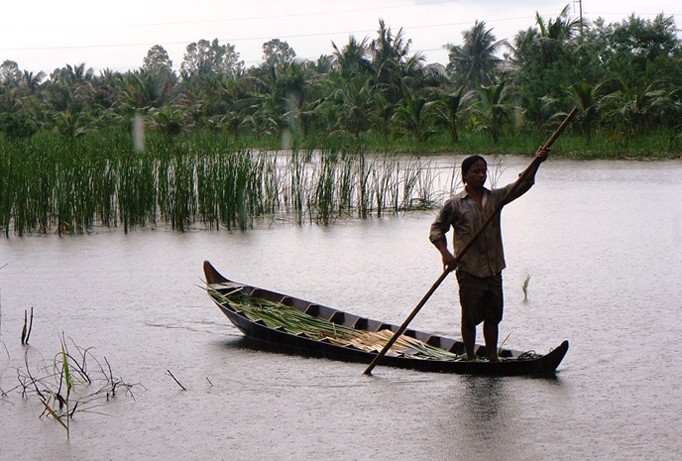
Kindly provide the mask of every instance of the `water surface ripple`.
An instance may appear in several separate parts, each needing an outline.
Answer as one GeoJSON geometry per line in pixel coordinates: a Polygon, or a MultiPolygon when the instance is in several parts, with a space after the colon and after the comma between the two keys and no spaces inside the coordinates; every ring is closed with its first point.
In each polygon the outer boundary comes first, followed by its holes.
{"type": "MultiPolygon", "coordinates": [[[[551,160],[542,166],[534,189],[502,212],[508,267],[505,271],[506,311],[500,334],[509,347],[545,352],[567,338],[572,346],[555,379],[493,378],[421,373],[378,366],[369,378],[361,365],[269,353],[255,348],[218,312],[202,289],[201,261],[208,259],[228,277],[379,319],[400,324],[441,272],[438,254],[426,238],[433,213],[423,212],[363,221],[351,220],[329,226],[274,224],[245,232],[142,230],[127,234],[103,229],[91,235],[64,237],[36,235],[0,240],[0,334],[0,388],[8,394],[0,398],[0,459],[103,459],[348,460],[443,459],[500,460],[681,459],[679,435],[682,369],[675,361],[682,329],[682,162],[579,162],[551,160]],[[35,398],[24,399],[15,387],[26,356],[31,364],[52,363],[62,336],[107,358],[115,375],[135,385],[134,398],[119,393],[114,400],[74,415],[69,441],[60,425],[40,415],[43,409],[35,398]],[[33,307],[35,318],[28,350],[19,341],[25,310],[33,307]],[[524,302],[521,286],[529,274],[528,300],[524,302]],[[184,391],[168,376],[167,369],[188,389],[184,391]]],[[[412,323],[412,327],[457,336],[458,315],[455,280],[447,279],[412,323]]],[[[527,164],[529,159],[505,157],[502,181],[509,180],[527,164]]]]}

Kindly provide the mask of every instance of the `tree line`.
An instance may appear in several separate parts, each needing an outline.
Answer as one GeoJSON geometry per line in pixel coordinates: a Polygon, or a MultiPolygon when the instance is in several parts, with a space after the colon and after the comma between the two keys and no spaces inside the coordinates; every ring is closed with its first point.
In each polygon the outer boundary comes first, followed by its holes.
{"type": "Polygon", "coordinates": [[[130,128],[132,118],[141,115],[147,128],[171,137],[207,130],[255,142],[280,139],[284,134],[319,148],[330,139],[367,140],[389,143],[406,139],[421,145],[438,136],[455,147],[463,134],[482,134],[496,144],[502,137],[547,133],[575,106],[579,112],[573,126],[589,145],[595,135],[626,140],[654,132],[679,147],[682,124],[682,48],[673,17],[660,14],[650,21],[633,16],[609,25],[601,18],[590,23],[571,16],[568,5],[554,18],[545,18],[536,13],[534,24],[508,40],[498,40],[484,21],[479,21],[463,33],[461,45],[444,44],[448,52],[448,64],[427,64],[422,53],[410,53],[411,41],[400,28],[396,33],[381,19],[375,38],[350,36],[345,44],[332,43],[331,53],[314,60],[299,59],[287,43],[276,38],[263,44],[263,62],[248,68],[233,45],[203,39],[188,45],[178,72],[162,45],[151,46],[140,68],[120,73],[107,69],[96,73],[84,64],[66,65],[48,74],[23,71],[15,61],[5,60],[0,67],[0,129],[6,140],[29,138],[42,131],[54,131],[70,139],[95,131],[130,128]]]}

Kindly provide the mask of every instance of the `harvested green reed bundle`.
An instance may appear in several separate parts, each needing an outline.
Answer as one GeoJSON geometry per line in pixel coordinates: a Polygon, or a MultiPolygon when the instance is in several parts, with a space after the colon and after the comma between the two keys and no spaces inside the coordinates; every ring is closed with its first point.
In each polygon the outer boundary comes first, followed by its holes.
{"type": "MultiPolygon", "coordinates": [[[[253,321],[261,321],[270,328],[280,328],[289,333],[297,335],[304,334],[312,339],[319,340],[326,340],[341,346],[352,346],[367,351],[379,352],[395,333],[388,329],[375,332],[355,329],[307,314],[292,307],[281,303],[248,296],[235,292],[223,294],[209,288],[208,290],[212,297],[221,303],[227,304],[233,309],[240,312],[253,321]]],[[[409,356],[413,358],[456,361],[465,359],[465,355],[458,355],[436,347],[426,344],[419,340],[402,334],[390,349],[390,354],[396,356],[409,356]]]]}

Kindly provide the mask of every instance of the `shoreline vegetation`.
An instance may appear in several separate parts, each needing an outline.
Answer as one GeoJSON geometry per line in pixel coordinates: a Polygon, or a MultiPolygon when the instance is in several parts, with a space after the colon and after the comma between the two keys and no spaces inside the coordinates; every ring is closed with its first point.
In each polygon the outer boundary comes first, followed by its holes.
{"type": "Polygon", "coordinates": [[[95,226],[129,229],[165,223],[180,231],[201,222],[209,229],[248,229],[257,218],[326,223],[349,217],[364,217],[431,208],[456,185],[458,174],[453,168],[447,180],[429,168],[429,157],[439,154],[532,155],[574,107],[578,113],[553,150],[553,157],[576,159],[682,159],[682,45],[673,16],[658,15],[650,21],[632,15],[618,23],[572,17],[568,5],[554,19],[537,15],[533,24],[510,39],[498,40],[483,20],[462,33],[461,45],[446,44],[448,64],[426,63],[423,54],[410,52],[411,41],[401,29],[394,31],[380,19],[375,38],[350,36],[346,44],[332,43],[331,53],[313,61],[299,58],[287,43],[275,38],[263,44],[263,61],[247,69],[233,44],[204,40],[189,44],[178,71],[161,45],[152,46],[139,69],[122,72],[105,69],[97,73],[83,63],[56,69],[49,75],[21,70],[18,63],[6,60],[0,64],[0,230],[6,237],[33,232],[71,234],[87,232],[95,226]]]}
{"type": "MultiPolygon", "coordinates": [[[[416,154],[407,146],[390,150],[377,146],[372,148],[351,143],[320,149],[291,147],[277,150],[265,143],[259,148],[248,148],[216,133],[183,137],[166,137],[153,132],[144,137],[144,150],[135,150],[135,135],[113,131],[88,134],[68,141],[53,133],[38,133],[29,140],[0,142],[0,229],[6,238],[34,233],[75,234],[91,232],[99,227],[121,229],[125,232],[138,228],[167,225],[179,232],[199,223],[207,229],[245,230],[262,220],[328,224],[347,218],[365,218],[434,208],[461,186],[457,162],[451,168],[436,170],[430,165],[434,154],[442,155],[436,145],[429,153],[416,154]]],[[[531,155],[541,140],[520,136],[491,146],[485,138],[464,140],[454,156],[472,153],[531,155]]],[[[616,152],[606,155],[594,155],[581,144],[585,141],[569,129],[555,146],[553,155],[559,158],[591,159],[624,157],[616,152]]],[[[673,158],[668,155],[644,155],[640,158],[673,158]]],[[[648,142],[638,148],[651,147],[648,142]]]]}

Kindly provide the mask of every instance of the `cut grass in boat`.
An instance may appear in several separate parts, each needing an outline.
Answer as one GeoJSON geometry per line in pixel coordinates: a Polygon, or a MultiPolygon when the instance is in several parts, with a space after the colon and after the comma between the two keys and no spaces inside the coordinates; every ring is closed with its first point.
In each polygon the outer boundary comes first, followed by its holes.
{"type": "MultiPolygon", "coordinates": [[[[370,352],[380,352],[394,334],[389,328],[374,332],[354,329],[331,321],[312,316],[287,305],[260,298],[246,296],[236,291],[225,294],[209,288],[210,295],[219,302],[228,305],[234,310],[241,313],[253,321],[261,321],[270,328],[280,328],[288,333],[296,335],[303,334],[314,340],[325,340],[340,346],[352,346],[370,352]]],[[[389,355],[415,358],[448,361],[466,360],[466,355],[460,355],[426,344],[419,340],[402,334],[395,342],[389,351],[389,355]]]]}

